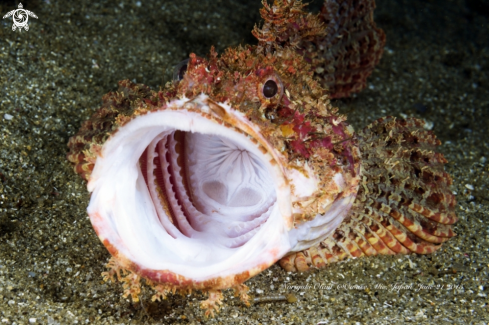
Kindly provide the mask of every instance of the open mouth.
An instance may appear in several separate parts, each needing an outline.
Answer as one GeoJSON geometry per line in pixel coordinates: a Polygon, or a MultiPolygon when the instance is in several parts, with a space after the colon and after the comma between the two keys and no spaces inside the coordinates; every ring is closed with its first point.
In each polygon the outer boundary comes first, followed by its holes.
{"type": "Polygon", "coordinates": [[[176,101],[172,104],[175,109],[165,109],[140,116],[123,126],[107,140],[90,178],[88,187],[92,194],[88,211],[95,229],[106,246],[110,245],[121,255],[133,262],[138,269],[170,272],[198,281],[250,272],[250,277],[274,263],[291,249],[288,236],[291,225],[290,191],[280,166],[271,148],[238,113],[225,105],[219,106],[219,114],[214,114],[204,94],[191,101],[176,101]]]}
{"type": "Polygon", "coordinates": [[[231,248],[239,247],[246,243],[260,228],[276,207],[276,196],[272,180],[267,171],[267,167],[258,156],[235,143],[232,139],[216,135],[176,131],[167,131],[157,136],[150,144],[140,158],[140,167],[157,213],[162,225],[173,238],[183,236],[211,242],[215,245],[231,248]]]}

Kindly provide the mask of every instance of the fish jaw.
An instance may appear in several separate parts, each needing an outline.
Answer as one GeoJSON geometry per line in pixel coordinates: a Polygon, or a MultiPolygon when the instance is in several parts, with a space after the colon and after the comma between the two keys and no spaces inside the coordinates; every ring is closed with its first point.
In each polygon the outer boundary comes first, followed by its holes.
{"type": "MultiPolygon", "coordinates": [[[[109,250],[126,268],[137,272],[155,282],[170,282],[175,285],[201,287],[226,288],[255,275],[273,264],[290,250],[289,231],[293,225],[290,200],[290,187],[284,175],[284,168],[274,156],[276,152],[238,114],[233,127],[224,125],[222,119],[209,107],[210,99],[203,94],[192,100],[174,100],[164,109],[140,116],[123,126],[106,141],[88,181],[88,190],[92,193],[88,211],[93,226],[102,242],[109,250]],[[269,216],[250,240],[238,247],[224,247],[227,243],[223,237],[219,243],[212,237],[219,236],[216,226],[227,226],[214,220],[200,221],[204,216],[200,213],[192,222],[205,231],[185,230],[186,236],[168,221],[162,221],[162,217],[151,202],[155,202],[145,183],[145,178],[138,163],[145,150],[155,138],[165,133],[172,133],[175,129],[189,134],[201,134],[228,139],[232,136],[235,146],[249,152],[254,159],[260,160],[263,173],[271,176],[275,201],[269,207],[269,216]],[[215,222],[211,228],[198,223],[215,222]],[[178,247],[175,252],[169,251],[170,247],[178,247]]],[[[231,111],[231,107],[221,104],[222,111],[231,111]]],[[[195,192],[202,189],[202,184],[197,183],[195,192]]],[[[234,224],[240,226],[238,220],[234,224]]],[[[170,206],[173,210],[179,208],[170,206]]]]}
{"type": "MultiPolygon", "coordinates": [[[[322,238],[330,233],[332,227],[343,219],[358,188],[360,156],[354,131],[326,98],[316,82],[299,71],[308,71],[306,66],[290,70],[285,63],[291,61],[304,64],[294,51],[286,51],[279,57],[259,55],[260,60],[248,60],[254,55],[250,47],[227,51],[219,60],[213,48],[208,60],[191,54],[186,70],[181,79],[156,92],[146,86],[125,80],[119,83],[119,90],[104,96],[102,106],[69,141],[68,160],[74,163],[74,170],[88,181],[88,189],[92,194],[88,212],[95,231],[112,256],[104,279],[117,278],[124,283],[124,296],[130,295],[137,302],[142,278],[156,291],[154,299],[164,298],[169,291],[187,292],[194,289],[209,293],[226,288],[236,288],[246,301],[246,291],[240,284],[267,268],[294,249],[318,239],[311,238],[308,229],[321,228],[313,233],[322,238]],[[240,163],[227,163],[217,167],[207,154],[224,147],[219,155],[240,163]],[[263,180],[250,187],[242,186],[239,180],[245,174],[263,180]],[[241,167],[237,171],[228,166],[241,166],[246,156],[255,168],[241,167]],[[236,209],[234,198],[244,196],[247,203],[236,209]],[[265,85],[274,83],[277,91],[265,93],[265,85]],[[304,85],[319,91],[303,94],[304,85]],[[214,213],[226,217],[222,219],[212,217],[214,213]],[[250,212],[254,206],[262,209],[250,212]],[[326,227],[320,222],[325,217],[326,227]]],[[[216,306],[216,292],[208,305],[216,306]]]]}

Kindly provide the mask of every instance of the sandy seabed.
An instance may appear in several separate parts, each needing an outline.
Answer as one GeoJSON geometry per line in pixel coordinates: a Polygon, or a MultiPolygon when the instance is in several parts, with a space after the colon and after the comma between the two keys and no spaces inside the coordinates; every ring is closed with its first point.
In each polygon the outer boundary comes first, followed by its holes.
{"type": "MultiPolygon", "coordinates": [[[[447,242],[440,251],[428,256],[384,256],[351,260],[304,274],[288,274],[276,265],[246,283],[256,297],[292,293],[298,298],[298,302],[263,302],[247,308],[228,292],[222,309],[216,318],[206,320],[198,306],[203,295],[174,296],[160,303],[152,303],[146,290],[140,303],[134,304],[121,296],[122,285],[103,282],[101,275],[109,255],[94,233],[85,211],[89,198],[85,185],[65,159],[68,139],[100,105],[102,95],[117,88],[117,81],[128,78],[155,88],[170,80],[172,67],[193,52],[204,56],[213,44],[221,53],[225,47],[254,42],[250,31],[259,18],[260,3],[186,0],[174,1],[23,1],[24,8],[33,11],[39,19],[29,18],[29,31],[13,32],[11,18],[0,21],[0,324],[316,324],[321,322],[329,324],[487,324],[489,320],[488,252],[489,246],[489,2],[474,0],[377,0],[376,22],[387,33],[387,43],[383,59],[369,80],[367,89],[351,98],[334,102],[357,129],[385,115],[422,118],[431,124],[442,144],[439,149],[450,162],[445,166],[454,179],[453,191],[457,194],[459,221],[454,228],[458,236],[447,242]]],[[[0,15],[17,8],[17,1],[1,1],[0,15]]],[[[311,5],[317,11],[320,2],[311,5]]]]}

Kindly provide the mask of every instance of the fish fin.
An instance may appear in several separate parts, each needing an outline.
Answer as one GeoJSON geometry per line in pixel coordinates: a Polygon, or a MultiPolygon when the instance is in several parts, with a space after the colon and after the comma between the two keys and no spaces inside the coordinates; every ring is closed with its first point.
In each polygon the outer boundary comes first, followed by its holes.
{"type": "Polygon", "coordinates": [[[447,161],[442,154],[436,152],[434,148],[441,143],[431,132],[424,129],[425,122],[416,118],[400,119],[385,117],[374,122],[358,134],[359,144],[362,155],[361,180],[356,199],[348,215],[334,233],[322,242],[304,251],[291,254],[283,258],[279,263],[288,271],[305,271],[311,267],[323,267],[330,263],[349,257],[358,257],[382,254],[386,255],[415,253],[420,254],[429,254],[439,249],[442,243],[455,236],[451,226],[458,220],[455,213],[456,200],[449,188],[453,181],[444,169],[444,165],[447,161]]]}
{"type": "Polygon", "coordinates": [[[261,29],[255,24],[252,34],[258,39],[258,52],[272,53],[276,51],[280,51],[286,48],[298,49],[304,41],[311,41],[316,37],[325,37],[325,32],[324,25],[318,15],[306,12],[302,9],[308,5],[301,2],[303,1],[290,0],[286,1],[282,0],[275,0],[272,5],[269,5],[266,0],[262,0],[263,9],[260,9],[260,14],[264,22],[261,29]]]}
{"type": "Polygon", "coordinates": [[[325,0],[319,16],[325,26],[326,33],[324,37],[317,37],[311,44],[304,46],[305,57],[312,65],[316,75],[322,82],[322,86],[329,89],[330,97],[335,98],[347,97],[352,93],[360,91],[366,87],[366,78],[371,75],[374,67],[378,64],[383,53],[386,37],[382,29],[378,28],[373,20],[373,13],[375,6],[375,0],[325,0]]]}
{"type": "Polygon", "coordinates": [[[304,56],[304,60],[310,64],[313,71],[324,87],[328,89],[331,98],[348,97],[351,93],[360,91],[366,87],[366,80],[380,60],[386,40],[385,33],[373,22],[373,13],[375,6],[375,0],[325,0],[320,14],[307,13],[304,9],[307,5],[295,0],[288,1],[278,0],[271,5],[262,0],[263,8],[259,11],[264,22],[261,28],[255,26],[252,33],[258,40],[257,53],[273,53],[289,48],[304,56]]]}

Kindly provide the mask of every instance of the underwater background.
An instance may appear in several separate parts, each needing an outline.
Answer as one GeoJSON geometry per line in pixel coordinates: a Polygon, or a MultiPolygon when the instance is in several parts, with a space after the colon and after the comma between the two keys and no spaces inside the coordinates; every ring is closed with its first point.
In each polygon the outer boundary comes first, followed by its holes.
{"type": "MultiPolygon", "coordinates": [[[[118,80],[128,79],[157,88],[170,81],[173,67],[191,53],[205,56],[213,44],[220,54],[226,47],[256,43],[251,33],[254,24],[260,22],[260,1],[81,1],[25,1],[22,6],[38,15],[38,19],[29,17],[29,31],[12,31],[12,17],[0,20],[0,324],[315,324],[322,322],[329,324],[487,324],[489,320],[489,161],[489,0],[376,0],[375,22],[386,32],[387,40],[383,58],[368,81],[367,89],[347,99],[333,101],[357,130],[383,116],[414,117],[426,120],[442,143],[438,148],[450,162],[445,167],[453,177],[460,219],[454,228],[457,235],[433,255],[385,256],[349,260],[303,274],[289,274],[276,265],[246,283],[255,297],[292,293],[298,298],[295,303],[264,301],[247,308],[228,291],[221,312],[213,319],[205,319],[198,305],[203,295],[171,296],[161,303],[152,303],[150,292],[144,292],[140,304],[122,298],[122,285],[103,282],[101,275],[110,256],[93,231],[86,212],[89,197],[85,184],[65,158],[68,140],[101,103],[102,94],[116,90],[118,80]]],[[[18,1],[0,1],[0,17],[18,7],[18,1]]],[[[318,11],[322,2],[317,0],[309,5],[311,11],[318,11]]]]}

